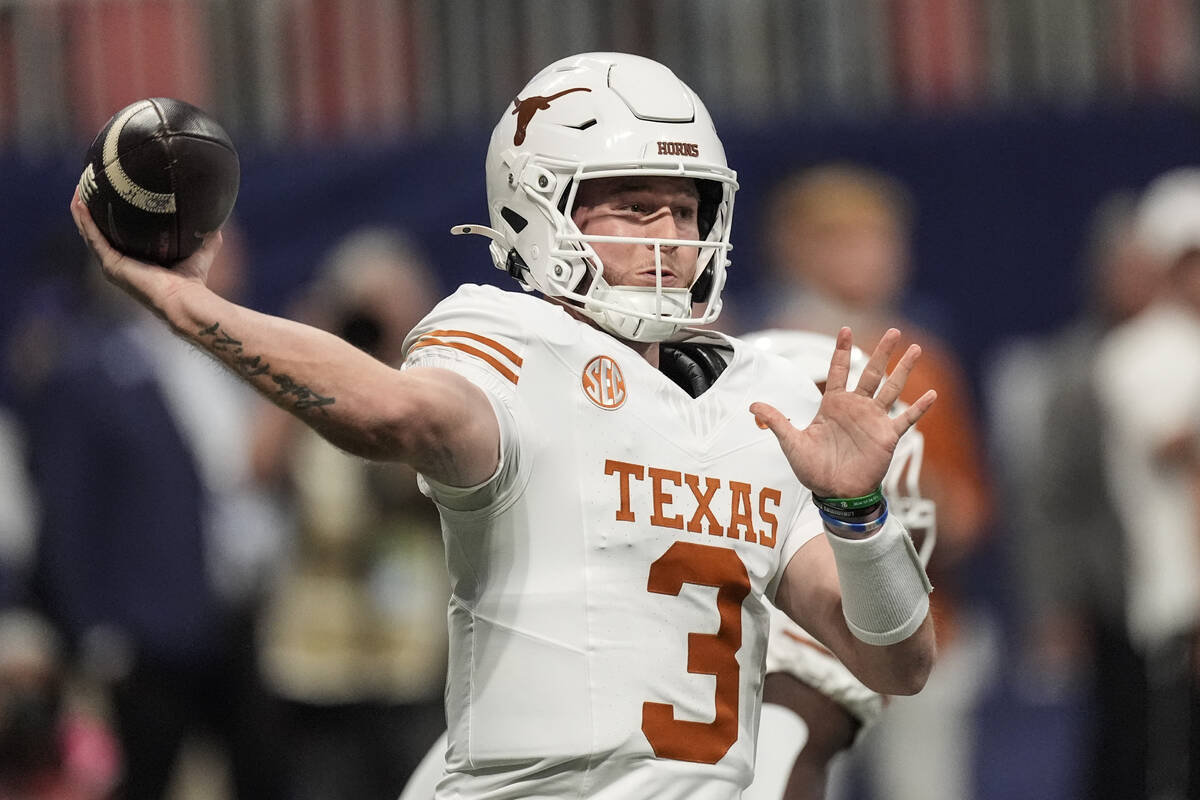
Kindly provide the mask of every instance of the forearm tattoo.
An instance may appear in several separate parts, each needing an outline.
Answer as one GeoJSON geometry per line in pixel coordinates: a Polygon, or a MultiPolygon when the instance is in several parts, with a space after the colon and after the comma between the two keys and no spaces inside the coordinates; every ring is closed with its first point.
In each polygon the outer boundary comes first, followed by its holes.
{"type": "Polygon", "coordinates": [[[266,376],[277,386],[276,393],[278,397],[288,400],[297,411],[316,408],[325,414],[324,407],[336,403],[335,397],[321,395],[306,385],[297,382],[289,375],[272,371],[270,365],[261,356],[245,354],[243,343],[222,329],[219,322],[215,322],[210,326],[200,329],[198,335],[214,353],[228,355],[227,362],[246,378],[266,376]]]}

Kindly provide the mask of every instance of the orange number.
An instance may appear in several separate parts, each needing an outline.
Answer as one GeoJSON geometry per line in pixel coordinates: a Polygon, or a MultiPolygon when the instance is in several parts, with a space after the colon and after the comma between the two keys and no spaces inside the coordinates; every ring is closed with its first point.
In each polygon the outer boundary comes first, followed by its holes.
{"type": "Polygon", "coordinates": [[[651,565],[647,587],[650,592],[677,596],[685,583],[716,587],[720,624],[716,634],[688,633],[688,673],[715,675],[715,719],[710,723],[674,719],[674,705],[651,702],[643,703],[642,729],[657,757],[715,765],[738,738],[739,670],[736,655],[742,643],[741,610],[751,587],[746,567],[733,550],[687,542],[677,542],[651,565]]]}

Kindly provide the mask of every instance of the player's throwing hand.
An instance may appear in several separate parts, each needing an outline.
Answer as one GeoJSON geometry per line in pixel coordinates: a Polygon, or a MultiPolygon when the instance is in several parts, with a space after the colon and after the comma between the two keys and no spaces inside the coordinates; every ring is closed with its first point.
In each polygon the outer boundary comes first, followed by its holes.
{"type": "Polygon", "coordinates": [[[71,202],[70,211],[79,232],[98,261],[107,280],[132,294],[139,299],[164,296],[152,288],[153,283],[170,282],[181,284],[187,282],[206,283],[209,269],[222,243],[220,231],[209,235],[198,251],[169,269],[137,260],[118,251],[109,243],[94,222],[76,190],[71,202]]]}
{"type": "Polygon", "coordinates": [[[886,472],[898,440],[933,404],[937,394],[931,389],[895,418],[889,417],[889,410],[903,389],[909,374],[922,352],[916,343],[909,347],[890,376],[884,381],[888,361],[900,338],[900,332],[894,328],[887,331],[876,346],[856,387],[852,390],[847,388],[852,340],[851,328],[844,327],[839,331],[821,404],[811,424],[803,429],[796,428],[777,410],[766,403],[756,402],[749,408],[778,438],[782,449],[798,479],[818,496],[850,498],[865,495],[878,488],[886,472]]]}

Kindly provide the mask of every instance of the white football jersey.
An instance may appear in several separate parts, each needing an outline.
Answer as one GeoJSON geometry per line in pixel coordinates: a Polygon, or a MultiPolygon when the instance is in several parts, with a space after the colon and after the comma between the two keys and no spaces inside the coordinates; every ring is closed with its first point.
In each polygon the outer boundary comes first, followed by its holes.
{"type": "Polygon", "coordinates": [[[736,798],[751,779],[769,621],[761,596],[772,597],[790,556],[823,529],[808,491],[797,482],[772,433],[759,427],[747,407],[757,399],[770,403],[801,425],[812,419],[821,397],[810,381],[794,378],[784,361],[719,335],[696,332],[732,349],[730,364],[709,390],[695,400],[625,344],[536,296],[466,285],[440,304],[409,336],[405,366],[453,369],[483,389],[495,407],[501,430],[501,462],[492,478],[475,488],[457,489],[422,480],[423,488],[440,506],[451,585],[447,773],[438,786],[438,798],[736,798]]]}

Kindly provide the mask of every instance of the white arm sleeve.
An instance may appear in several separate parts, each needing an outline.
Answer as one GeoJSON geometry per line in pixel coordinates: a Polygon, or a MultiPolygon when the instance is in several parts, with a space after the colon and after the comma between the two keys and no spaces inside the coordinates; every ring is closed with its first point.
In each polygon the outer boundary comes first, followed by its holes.
{"type": "Polygon", "coordinates": [[[882,646],[898,643],[913,634],[922,623],[929,609],[928,595],[932,587],[907,530],[894,516],[890,515],[883,527],[869,538],[858,540],[847,539],[825,531],[836,561],[842,594],[844,616],[851,631],[858,639],[869,644],[882,646]]]}

